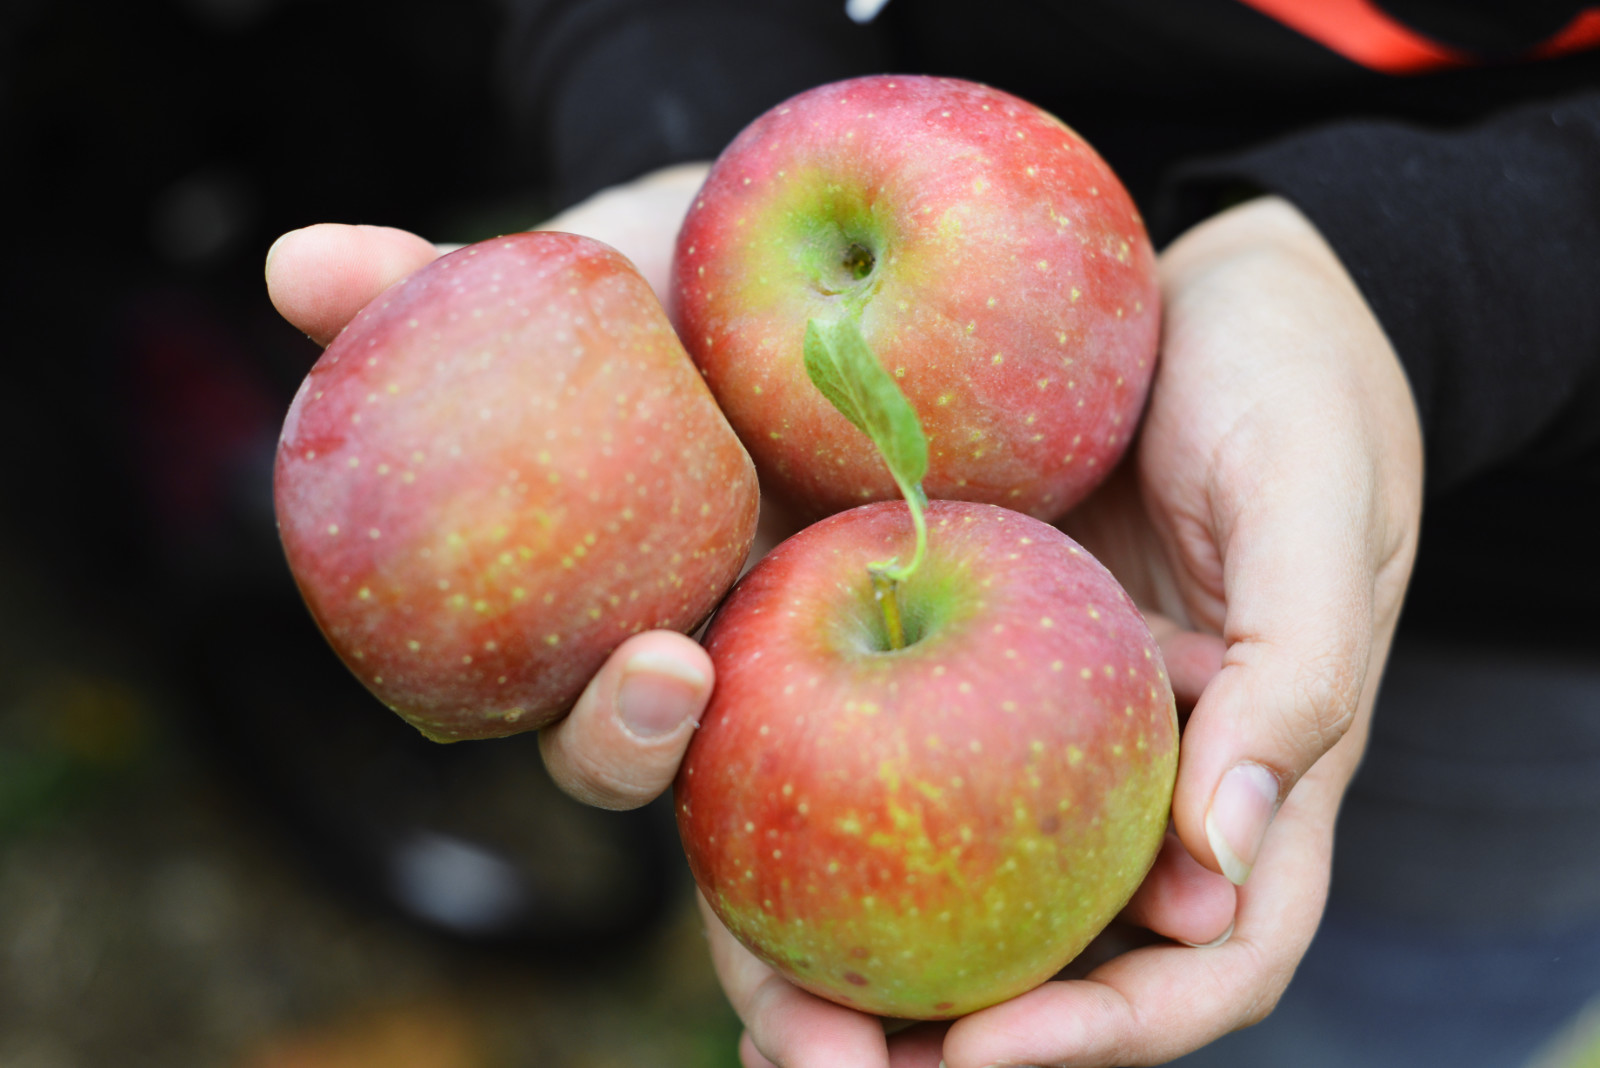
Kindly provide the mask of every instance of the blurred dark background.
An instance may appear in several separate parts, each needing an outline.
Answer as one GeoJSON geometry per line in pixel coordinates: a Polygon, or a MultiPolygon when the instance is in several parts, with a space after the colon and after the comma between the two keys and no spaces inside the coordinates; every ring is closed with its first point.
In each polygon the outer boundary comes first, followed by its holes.
{"type": "Polygon", "coordinates": [[[10,1068],[101,1066],[559,1066],[732,1064],[738,1028],[713,981],[668,813],[607,814],[580,808],[550,787],[532,738],[442,748],[423,741],[356,686],[321,642],[295,595],[273,533],[269,470],[282,412],[318,350],[274,314],[262,283],[263,255],[280,232],[322,220],[400,225],[442,242],[465,242],[534,224],[552,208],[498,98],[497,39],[506,15],[490,0],[9,0],[0,6],[0,175],[11,245],[0,261],[0,347],[5,371],[0,460],[0,1065],[10,1068]]]}
{"type": "MultiPolygon", "coordinates": [[[[466,242],[533,225],[557,206],[505,100],[503,0],[0,0],[0,187],[10,245],[0,260],[0,1033],[0,1068],[564,1068],[733,1066],[738,1025],[715,986],[670,819],[659,806],[629,816],[583,809],[549,785],[533,737],[445,747],[425,742],[355,684],[318,637],[293,589],[273,532],[269,473],[281,415],[318,350],[271,309],[261,275],[265,252],[280,232],[323,220],[404,226],[439,242],[466,242]]],[[[1600,1066],[1600,1043],[1591,1038],[1541,1064],[1600,1066]]]]}

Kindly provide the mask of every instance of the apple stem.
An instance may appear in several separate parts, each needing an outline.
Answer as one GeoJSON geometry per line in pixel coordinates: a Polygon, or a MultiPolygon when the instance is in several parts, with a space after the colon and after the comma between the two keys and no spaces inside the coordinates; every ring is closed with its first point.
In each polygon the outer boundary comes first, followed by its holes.
{"type": "Polygon", "coordinates": [[[898,601],[898,587],[917,570],[926,552],[927,538],[925,514],[926,500],[920,485],[907,486],[903,482],[899,484],[912,518],[916,537],[914,553],[910,562],[904,565],[897,565],[898,558],[867,565],[875,596],[883,615],[890,650],[905,648],[904,625],[898,601]]]}
{"type": "Polygon", "coordinates": [[[880,571],[896,583],[907,580],[919,567],[926,552],[927,534],[925,514],[926,498],[920,484],[907,485],[903,480],[895,479],[910,512],[915,534],[915,545],[913,555],[909,563],[899,566],[897,557],[880,564],[870,565],[873,570],[880,571]]]}
{"type": "Polygon", "coordinates": [[[875,596],[883,616],[890,650],[899,650],[905,648],[904,628],[898,602],[897,588],[900,582],[881,567],[870,567],[869,571],[875,596]]]}

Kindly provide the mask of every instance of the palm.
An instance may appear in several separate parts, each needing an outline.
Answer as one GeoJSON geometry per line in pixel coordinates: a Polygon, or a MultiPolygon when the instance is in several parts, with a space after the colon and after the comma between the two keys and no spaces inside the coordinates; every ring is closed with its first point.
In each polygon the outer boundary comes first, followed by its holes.
{"type": "Polygon", "coordinates": [[[1155,613],[1181,627],[1203,626],[1212,619],[1199,617],[1183,591],[1203,582],[1189,562],[1171,557],[1165,547],[1172,542],[1175,523],[1171,511],[1152,487],[1160,479],[1145,476],[1145,463],[1159,464],[1159,458],[1146,459],[1137,446],[1100,487],[1057,524],[1107,567],[1146,613],[1155,613]]]}

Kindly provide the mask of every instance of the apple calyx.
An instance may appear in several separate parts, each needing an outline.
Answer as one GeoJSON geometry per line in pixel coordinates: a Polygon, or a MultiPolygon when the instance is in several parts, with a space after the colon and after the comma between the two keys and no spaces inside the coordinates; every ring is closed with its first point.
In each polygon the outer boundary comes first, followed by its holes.
{"type": "Polygon", "coordinates": [[[883,614],[890,650],[899,650],[906,646],[904,626],[898,600],[898,586],[916,571],[925,556],[927,542],[926,513],[927,499],[921,483],[928,469],[927,439],[912,405],[870,348],[860,328],[858,312],[849,312],[835,320],[809,319],[804,340],[804,364],[809,378],[835,408],[872,441],[908,506],[915,531],[915,549],[909,562],[902,565],[897,557],[867,565],[875,597],[883,614]]]}
{"type": "Polygon", "coordinates": [[[853,280],[858,281],[866,279],[872,272],[875,266],[876,259],[871,250],[859,243],[852,243],[846,251],[842,265],[850,274],[853,280]]]}

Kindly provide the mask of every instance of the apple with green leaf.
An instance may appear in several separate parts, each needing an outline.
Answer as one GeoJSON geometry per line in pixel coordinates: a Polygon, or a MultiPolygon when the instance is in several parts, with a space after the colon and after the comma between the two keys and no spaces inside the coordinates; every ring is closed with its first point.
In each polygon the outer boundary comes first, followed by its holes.
{"type": "Polygon", "coordinates": [[[1172,692],[1157,644],[1139,611],[1109,573],[1066,535],[1037,519],[990,504],[925,500],[920,484],[929,459],[914,413],[849,318],[809,324],[803,362],[821,393],[876,444],[906,502],[880,502],[837,513],[781,544],[734,588],[704,636],[718,683],[675,782],[677,819],[692,871],[712,910],[755,955],[806,990],[864,1011],[903,1018],[948,1019],[1020,994],[1055,975],[1121,910],[1148,872],[1163,840],[1176,770],[1178,732],[1172,692]]]}
{"type": "Polygon", "coordinates": [[[850,315],[911,403],[929,439],[929,495],[999,504],[1048,520],[1061,516],[1103,478],[1126,449],[1140,415],[1155,364],[1160,308],[1154,253],[1141,218],[1117,176],[1080,136],[1038,107],[993,88],[948,78],[873,75],[803,92],[755,120],[718,157],[685,220],[675,250],[669,301],[681,337],[769,486],[817,516],[895,493],[868,442],[808,384],[800,353],[807,321],[850,315]]]}
{"type": "Polygon", "coordinates": [[[429,737],[442,741],[500,736],[542,726],[565,712],[612,649],[645,628],[697,628],[736,577],[752,543],[758,507],[755,469],[678,341],[652,290],[623,256],[599,241],[543,231],[497,238],[447,254],[386,291],[355,318],[316,362],[288,411],[275,462],[275,501],[281,539],[295,580],[330,644],[374,694],[429,737]]]}

